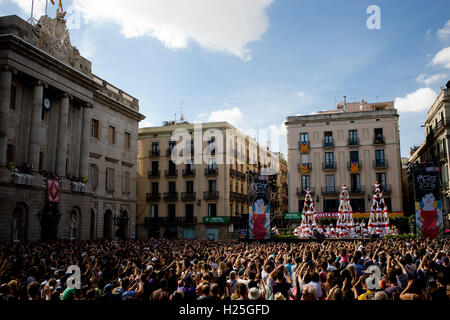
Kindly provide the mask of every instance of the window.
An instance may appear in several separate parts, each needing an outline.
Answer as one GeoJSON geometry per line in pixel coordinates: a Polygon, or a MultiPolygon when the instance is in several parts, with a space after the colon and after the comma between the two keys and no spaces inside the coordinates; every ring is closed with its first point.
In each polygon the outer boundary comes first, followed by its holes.
{"type": "Polygon", "coordinates": [[[91,130],[91,137],[93,137],[98,139],[100,137],[99,132],[100,134],[100,122],[98,120],[94,119],[92,119],[91,130]]]}
{"type": "Polygon", "coordinates": [[[192,181],[186,181],[186,192],[189,193],[193,193],[194,191],[194,182],[192,181]]]}
{"type": "Polygon", "coordinates": [[[186,204],[185,207],[185,214],[186,220],[191,221],[193,221],[194,215],[194,205],[192,204],[186,204]]]}
{"type": "Polygon", "coordinates": [[[152,182],[151,185],[151,192],[154,196],[155,195],[159,193],[159,183],[157,182],[152,182]]]}
{"type": "Polygon", "coordinates": [[[384,139],[383,130],[382,128],[378,128],[374,129],[375,144],[380,144],[384,143],[384,139]]]}
{"type": "Polygon", "coordinates": [[[326,185],[327,191],[334,191],[335,185],[335,176],[333,175],[326,175],[326,185]]]}
{"type": "Polygon", "coordinates": [[[209,204],[208,205],[208,217],[215,217],[217,216],[216,205],[217,204],[211,203],[209,204]]]}
{"type": "Polygon", "coordinates": [[[361,184],[360,175],[358,174],[352,174],[351,177],[351,191],[354,192],[360,192],[361,190],[361,184]]]}
{"type": "Polygon", "coordinates": [[[211,192],[216,192],[217,188],[216,190],[216,180],[209,180],[208,183],[208,191],[211,192]]]}
{"type": "Polygon", "coordinates": [[[15,162],[15,149],[14,145],[10,144],[8,144],[7,147],[7,164],[11,164],[10,163],[14,164],[15,162]]]}
{"type": "Polygon", "coordinates": [[[90,167],[90,183],[93,190],[97,189],[98,185],[98,167],[96,164],[92,164],[91,162],[90,167]]]}
{"type": "Polygon", "coordinates": [[[365,212],[365,199],[350,199],[350,204],[353,210],[353,212],[365,212]]]}
{"type": "Polygon", "coordinates": [[[10,99],[10,109],[15,110],[16,108],[16,94],[17,90],[16,86],[12,85],[11,84],[10,99]]]}
{"type": "Polygon", "coordinates": [[[386,173],[377,173],[376,175],[376,179],[380,185],[381,184],[382,186],[386,186],[386,173]]]}
{"type": "Polygon", "coordinates": [[[129,149],[130,149],[131,145],[131,137],[130,133],[126,132],[125,131],[124,138],[124,148],[129,149]]]}
{"type": "Polygon", "coordinates": [[[301,176],[301,180],[302,190],[307,190],[305,189],[311,188],[310,177],[311,176],[301,176]]]}
{"type": "Polygon", "coordinates": [[[116,139],[115,134],[116,134],[115,130],[116,131],[115,127],[111,126],[109,126],[108,133],[108,143],[110,144],[114,144],[116,143],[116,139]]]}
{"type": "Polygon", "coordinates": [[[376,167],[384,167],[385,165],[385,154],[384,150],[377,150],[375,151],[376,167]]]}
{"type": "Polygon", "coordinates": [[[156,154],[157,153],[159,153],[159,142],[153,142],[152,145],[152,152],[156,154]]]}
{"type": "Polygon", "coordinates": [[[172,173],[175,172],[176,168],[176,164],[171,160],[170,159],[168,163],[169,171],[170,172],[172,173]]]}
{"type": "Polygon", "coordinates": [[[325,132],[325,138],[324,140],[326,148],[328,146],[333,146],[333,133],[331,132],[325,132]]]}
{"type": "Polygon", "coordinates": [[[109,191],[114,191],[115,185],[115,170],[112,168],[107,168],[106,171],[106,190],[109,191]]]}
{"type": "Polygon", "coordinates": [[[301,133],[300,135],[300,139],[303,144],[303,142],[307,142],[309,141],[309,137],[308,133],[301,133]]]}
{"type": "Polygon", "coordinates": [[[153,175],[158,174],[159,168],[159,161],[152,161],[152,173],[153,175]]]}
{"type": "Polygon", "coordinates": [[[325,169],[333,169],[334,167],[334,153],[330,152],[326,153],[325,154],[325,169]]]}
{"type": "Polygon", "coordinates": [[[350,161],[354,163],[360,162],[359,161],[359,152],[357,151],[351,151],[350,154],[350,161]]]}
{"type": "Polygon", "coordinates": [[[152,205],[151,207],[150,214],[151,218],[156,219],[154,218],[158,218],[158,205],[152,205]]]}
{"type": "Polygon", "coordinates": [[[350,130],[349,133],[349,143],[350,145],[354,145],[358,144],[358,135],[357,130],[350,130]]]}
{"type": "Polygon", "coordinates": [[[123,193],[128,194],[130,193],[130,173],[128,172],[124,172],[123,183],[123,193]]]}
{"type": "Polygon", "coordinates": [[[176,193],[176,182],[172,181],[168,183],[169,193],[169,194],[173,194],[176,193]]]}
{"type": "Polygon", "coordinates": [[[208,159],[208,170],[216,170],[216,160],[215,158],[212,158],[208,159]]]}
{"type": "Polygon", "coordinates": [[[168,216],[169,220],[175,220],[176,214],[176,208],[175,204],[168,204],[168,216]]]}
{"type": "Polygon", "coordinates": [[[176,142],[172,141],[170,141],[169,144],[169,150],[171,153],[173,149],[176,145],[176,142]]]}

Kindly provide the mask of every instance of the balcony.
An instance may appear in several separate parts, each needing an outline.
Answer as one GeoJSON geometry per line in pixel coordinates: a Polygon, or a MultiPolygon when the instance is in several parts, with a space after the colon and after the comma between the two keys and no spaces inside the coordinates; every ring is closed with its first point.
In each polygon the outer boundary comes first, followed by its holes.
{"type": "Polygon", "coordinates": [[[304,167],[302,163],[299,163],[298,166],[298,172],[303,173],[303,174],[310,173],[312,170],[312,164],[310,163],[306,163],[306,167],[305,165],[304,167]]]}
{"type": "Polygon", "coordinates": [[[215,192],[204,192],[204,200],[218,200],[219,198],[219,192],[217,191],[215,192]]]}
{"type": "Polygon", "coordinates": [[[168,217],[162,217],[161,219],[162,221],[162,225],[169,226],[181,225],[182,219],[181,217],[170,216],[168,217]]]}
{"type": "Polygon", "coordinates": [[[328,186],[326,187],[322,187],[321,191],[322,193],[322,195],[338,195],[340,193],[339,189],[335,186],[328,186]]]}
{"type": "Polygon", "coordinates": [[[153,150],[149,152],[148,156],[151,158],[159,158],[161,154],[159,153],[162,153],[158,150],[153,150]]]}
{"type": "Polygon", "coordinates": [[[147,202],[157,202],[161,200],[161,193],[148,193],[146,194],[147,202]]]}
{"type": "Polygon", "coordinates": [[[230,169],[230,176],[232,177],[234,177],[238,178],[238,171],[233,169],[230,169]]]}
{"type": "Polygon", "coordinates": [[[178,177],[178,171],[177,169],[173,169],[171,170],[166,170],[165,173],[165,177],[170,178],[174,178],[178,177]]]}
{"type": "Polygon", "coordinates": [[[230,201],[240,201],[239,193],[234,192],[230,192],[230,196],[229,197],[230,201]]]}
{"type": "MultiPolygon", "coordinates": [[[[300,196],[305,196],[306,194],[306,189],[308,188],[297,188],[297,195],[300,196]]],[[[315,193],[315,189],[313,188],[309,188],[310,190],[310,194],[313,196],[315,193]]]]}
{"type": "Polygon", "coordinates": [[[385,138],[382,136],[377,136],[379,137],[375,137],[374,140],[373,144],[376,145],[385,145],[385,138]]]}
{"type": "MultiPolygon", "coordinates": [[[[361,161],[357,161],[358,166],[357,167],[358,171],[356,172],[351,172],[354,173],[359,173],[361,171],[362,167],[362,163],[361,161]]],[[[352,166],[353,162],[351,161],[350,160],[347,164],[347,167],[349,171],[352,171],[352,166]]],[[[355,168],[356,170],[356,167],[355,168]]]]}
{"type": "Polygon", "coordinates": [[[183,201],[196,201],[196,193],[194,192],[183,192],[181,195],[182,202],[183,201]]]}
{"type": "Polygon", "coordinates": [[[164,201],[178,201],[178,192],[170,192],[168,193],[164,193],[164,201]]]}
{"type": "MultiPolygon", "coordinates": [[[[392,190],[392,186],[390,185],[381,185],[380,187],[380,191],[384,194],[391,194],[392,190]]],[[[375,190],[373,190],[373,193],[375,193],[375,190]]]]}
{"type": "Polygon", "coordinates": [[[153,170],[148,172],[148,179],[155,179],[160,178],[161,174],[160,170],[153,170]]]}
{"type": "Polygon", "coordinates": [[[336,162],[323,162],[322,165],[323,170],[326,171],[335,171],[337,169],[337,165],[336,162]]]}
{"type": "Polygon", "coordinates": [[[157,218],[145,217],[144,224],[145,227],[160,227],[158,226],[162,225],[163,219],[161,218],[155,217],[157,218]]]}
{"type": "Polygon", "coordinates": [[[217,176],[218,174],[218,169],[215,167],[207,167],[209,168],[205,168],[205,176],[209,177],[213,176],[217,176]]]}
{"type": "Polygon", "coordinates": [[[384,169],[388,168],[388,160],[383,159],[381,160],[374,160],[373,163],[373,168],[376,169],[384,169]]]}
{"type": "Polygon", "coordinates": [[[194,169],[183,169],[182,173],[183,177],[195,177],[196,173],[196,170],[194,169]]]}
{"type": "Polygon", "coordinates": [[[365,194],[365,190],[364,186],[350,186],[348,189],[349,194],[365,194]]]}
{"type": "Polygon", "coordinates": [[[348,146],[351,147],[356,147],[360,146],[360,143],[358,138],[351,138],[353,139],[348,139],[348,146]]]}
{"type": "Polygon", "coordinates": [[[197,217],[191,216],[184,216],[186,217],[181,217],[181,224],[184,225],[196,225],[197,223],[197,217]]]}
{"type": "Polygon", "coordinates": [[[328,148],[334,148],[335,146],[334,142],[333,140],[329,141],[331,140],[324,140],[323,143],[323,148],[327,149],[328,148]]]}
{"type": "Polygon", "coordinates": [[[171,148],[166,149],[166,156],[168,156],[168,157],[172,155],[173,147],[171,148]]]}

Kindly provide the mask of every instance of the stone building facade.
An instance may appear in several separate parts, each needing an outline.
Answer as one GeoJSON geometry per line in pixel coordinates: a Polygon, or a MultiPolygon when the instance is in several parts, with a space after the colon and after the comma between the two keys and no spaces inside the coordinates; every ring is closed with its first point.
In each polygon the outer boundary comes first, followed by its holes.
{"type": "MultiPolygon", "coordinates": [[[[235,238],[240,230],[248,228],[249,205],[248,200],[248,171],[264,172],[264,169],[277,173],[278,167],[278,156],[260,145],[253,139],[238,130],[227,122],[192,124],[185,122],[179,123],[173,122],[164,126],[139,129],[138,152],[138,188],[137,233],[139,238],[158,237],[172,237],[182,239],[196,238],[205,239],[220,239],[235,238]],[[183,139],[179,140],[174,137],[177,131],[186,132],[191,142],[185,142],[192,147],[183,152],[183,156],[187,156],[187,161],[177,164],[173,162],[172,154],[175,145],[183,145],[183,139]]],[[[277,192],[271,192],[272,204],[278,199],[277,192]]]]}
{"type": "Polygon", "coordinates": [[[450,202],[449,169],[449,157],[448,153],[450,149],[450,80],[446,87],[442,89],[439,95],[427,113],[427,119],[425,123],[426,133],[426,139],[424,143],[413,152],[409,161],[411,163],[425,163],[440,167],[440,180],[443,204],[443,209],[446,213],[450,213],[450,202]]]}
{"type": "Polygon", "coordinates": [[[382,187],[387,204],[390,211],[403,215],[402,200],[400,144],[398,124],[399,115],[392,102],[367,103],[363,99],[361,103],[340,103],[337,110],[323,111],[313,115],[288,117],[285,123],[287,128],[289,175],[289,211],[293,213],[301,212],[307,188],[310,188],[315,200],[315,207],[318,212],[337,212],[339,204],[339,195],[343,184],[347,184],[350,195],[353,212],[367,213],[370,211],[374,189],[373,185],[378,180],[382,187]]]}
{"type": "Polygon", "coordinates": [[[83,58],[77,49],[71,45],[63,13],[58,12],[55,20],[47,16],[42,17],[37,25],[33,26],[16,16],[0,17],[0,236],[0,242],[69,239],[128,238],[135,232],[136,200],[136,171],[138,122],[144,118],[139,112],[139,101],[91,73],[91,62],[83,58]],[[47,181],[49,177],[60,181],[60,200],[56,205],[49,202],[47,181]]]}

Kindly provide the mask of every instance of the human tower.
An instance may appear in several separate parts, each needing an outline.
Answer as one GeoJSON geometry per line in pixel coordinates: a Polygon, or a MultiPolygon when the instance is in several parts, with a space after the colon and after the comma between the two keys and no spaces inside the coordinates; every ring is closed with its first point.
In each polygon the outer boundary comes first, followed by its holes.
{"type": "Polygon", "coordinates": [[[340,195],[340,199],[336,226],[331,225],[326,227],[325,231],[321,226],[317,224],[313,197],[309,188],[307,189],[303,208],[301,225],[294,230],[294,233],[297,237],[305,239],[317,237],[317,233],[329,238],[365,238],[377,235],[380,239],[391,232],[387,206],[384,199],[380,184],[376,181],[372,205],[370,213],[370,217],[367,228],[364,222],[359,224],[355,223],[353,216],[353,210],[350,203],[350,196],[346,185],[343,185],[340,195]]]}

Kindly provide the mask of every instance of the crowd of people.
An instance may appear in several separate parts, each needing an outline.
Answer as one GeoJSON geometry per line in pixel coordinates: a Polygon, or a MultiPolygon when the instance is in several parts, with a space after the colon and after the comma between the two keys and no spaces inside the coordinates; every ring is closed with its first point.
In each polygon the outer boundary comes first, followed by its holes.
{"type": "Polygon", "coordinates": [[[122,300],[191,302],[201,300],[213,302],[240,300],[428,300],[449,301],[450,291],[450,240],[422,240],[332,241],[293,243],[269,242],[241,242],[234,240],[215,241],[203,240],[177,240],[151,239],[147,240],[36,243],[0,245],[0,301],[35,300],[89,300],[118,301],[122,300]],[[70,266],[76,266],[80,269],[79,287],[71,285],[73,277],[70,266]]]}

